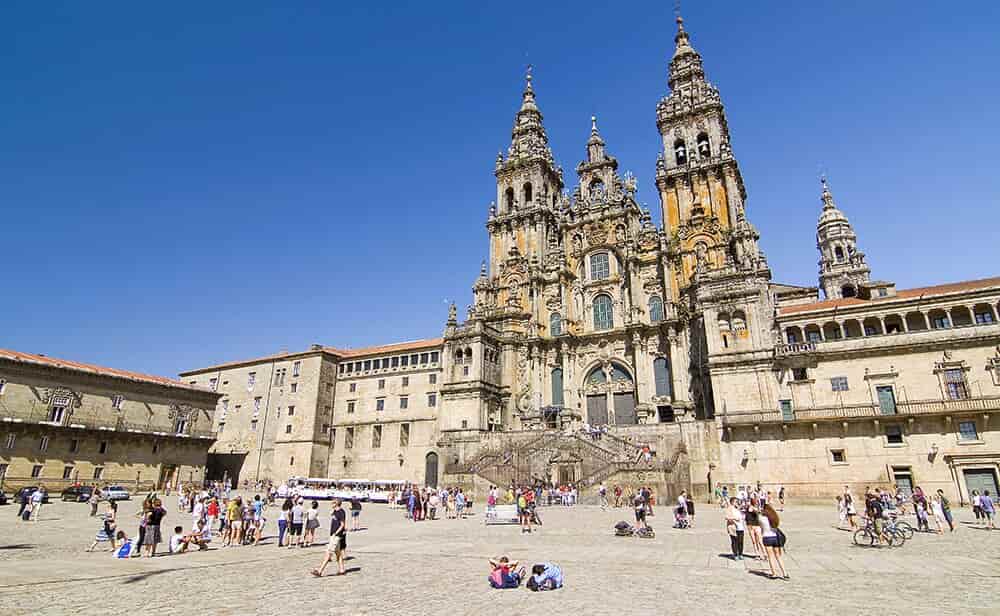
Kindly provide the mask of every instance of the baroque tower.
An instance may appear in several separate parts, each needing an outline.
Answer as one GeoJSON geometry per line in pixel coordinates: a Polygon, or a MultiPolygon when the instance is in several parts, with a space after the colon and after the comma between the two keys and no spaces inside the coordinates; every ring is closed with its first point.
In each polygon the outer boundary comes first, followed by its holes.
{"type": "Polygon", "coordinates": [[[835,299],[856,297],[862,285],[870,281],[870,269],[866,262],[864,253],[857,249],[857,238],[852,226],[845,215],[835,204],[825,177],[821,179],[823,188],[821,199],[823,206],[817,225],[817,248],[820,252],[819,271],[819,283],[827,299],[835,299]]]}
{"type": "Polygon", "coordinates": [[[718,89],[706,80],[701,55],[692,47],[682,19],[678,17],[674,53],[669,65],[670,94],[659,102],[655,114],[664,149],[656,162],[656,180],[663,212],[667,280],[678,302],[678,315],[687,323],[687,359],[690,375],[690,397],[698,417],[712,417],[715,411],[710,364],[719,363],[712,356],[751,354],[763,358],[774,344],[768,323],[773,314],[773,304],[768,288],[770,270],[758,244],[759,234],[745,215],[746,192],[738,165],[733,155],[725,112],[718,89]]]}

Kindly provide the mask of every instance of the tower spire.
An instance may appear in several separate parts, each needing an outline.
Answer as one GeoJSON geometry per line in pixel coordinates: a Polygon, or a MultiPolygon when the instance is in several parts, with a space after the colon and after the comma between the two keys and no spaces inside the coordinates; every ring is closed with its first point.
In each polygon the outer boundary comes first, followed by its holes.
{"type": "Polygon", "coordinates": [[[821,194],[822,210],[817,225],[817,247],[820,252],[819,282],[826,298],[831,299],[857,296],[861,286],[870,281],[870,269],[865,259],[865,255],[857,248],[857,237],[853,228],[845,214],[836,205],[825,174],[821,178],[822,190],[821,194]]]}
{"type": "Polygon", "coordinates": [[[533,67],[529,64],[526,70],[525,81],[520,108],[516,114],[511,140],[511,144],[508,150],[506,161],[502,163],[498,160],[497,169],[514,161],[522,162],[526,160],[540,158],[552,168],[555,168],[554,158],[549,147],[546,133],[543,124],[543,116],[537,104],[533,83],[533,67]]]}

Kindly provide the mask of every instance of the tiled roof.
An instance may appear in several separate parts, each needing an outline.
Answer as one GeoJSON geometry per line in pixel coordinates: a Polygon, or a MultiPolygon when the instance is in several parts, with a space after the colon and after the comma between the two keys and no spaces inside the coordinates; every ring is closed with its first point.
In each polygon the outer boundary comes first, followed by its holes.
{"type": "MultiPolygon", "coordinates": [[[[244,360],[231,361],[192,370],[181,372],[180,375],[183,376],[231,368],[243,365],[249,365],[285,359],[305,354],[311,351],[293,353],[284,351],[276,354],[244,360]]],[[[333,349],[323,349],[331,353],[333,349]]]]}
{"type": "Polygon", "coordinates": [[[271,355],[245,360],[227,362],[202,368],[181,372],[181,376],[196,374],[242,366],[284,360],[307,355],[311,353],[321,352],[334,355],[341,358],[352,358],[386,353],[401,352],[435,347],[443,344],[443,338],[418,340],[379,346],[368,347],[355,349],[344,349],[333,347],[324,347],[297,352],[283,352],[271,355]]]}
{"type": "Polygon", "coordinates": [[[355,349],[340,349],[326,348],[326,350],[342,357],[356,357],[423,349],[439,346],[443,345],[443,338],[418,340],[379,346],[355,349]]]}
{"type": "MultiPolygon", "coordinates": [[[[898,290],[895,297],[878,299],[877,304],[895,299],[910,299],[922,296],[934,296],[985,289],[993,287],[1000,287],[1000,277],[989,278],[908,289],[898,290]]],[[[874,301],[857,298],[844,298],[823,301],[807,304],[788,306],[780,309],[779,315],[785,315],[803,312],[826,310],[836,308],[864,305],[874,305],[874,301]]]]}
{"type": "Polygon", "coordinates": [[[208,392],[208,389],[191,385],[177,380],[159,376],[147,375],[119,369],[103,367],[85,363],[4,349],[0,349],[0,358],[16,362],[66,369],[93,374],[173,387],[178,387],[201,392],[208,392]]]}

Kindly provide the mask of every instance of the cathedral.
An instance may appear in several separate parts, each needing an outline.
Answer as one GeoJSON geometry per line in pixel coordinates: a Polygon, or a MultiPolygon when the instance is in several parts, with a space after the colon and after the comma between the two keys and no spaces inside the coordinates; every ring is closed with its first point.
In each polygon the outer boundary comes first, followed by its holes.
{"type": "Polygon", "coordinates": [[[960,502],[974,489],[996,489],[1000,460],[1000,440],[993,415],[1000,407],[1000,277],[911,290],[873,279],[858,237],[824,180],[818,191],[816,246],[820,254],[817,288],[776,283],[745,204],[747,197],[719,90],[709,80],[680,17],[668,71],[669,93],[654,106],[663,148],[654,163],[663,227],[635,201],[636,180],[623,174],[593,119],[584,157],[568,180],[550,150],[540,107],[529,72],[507,147],[495,160],[496,194],[488,212],[489,256],[472,285],[471,303],[463,321],[452,304],[442,337],[357,350],[314,344],[311,349],[191,370],[182,379],[222,393],[214,418],[218,435],[208,467],[209,476],[278,480],[304,476],[462,485],[473,491],[514,482],[571,483],[589,489],[601,482],[652,486],[665,497],[685,489],[704,496],[718,486],[757,483],[785,486],[793,496],[822,498],[849,484],[938,487],[960,502]]]}

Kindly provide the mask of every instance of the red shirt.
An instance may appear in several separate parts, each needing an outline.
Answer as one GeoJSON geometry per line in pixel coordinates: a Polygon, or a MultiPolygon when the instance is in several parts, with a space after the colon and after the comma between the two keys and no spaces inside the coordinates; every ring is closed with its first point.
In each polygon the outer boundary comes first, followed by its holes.
{"type": "Polygon", "coordinates": [[[219,508],[218,504],[214,501],[209,503],[207,510],[207,516],[217,516],[219,513],[219,508]]]}

